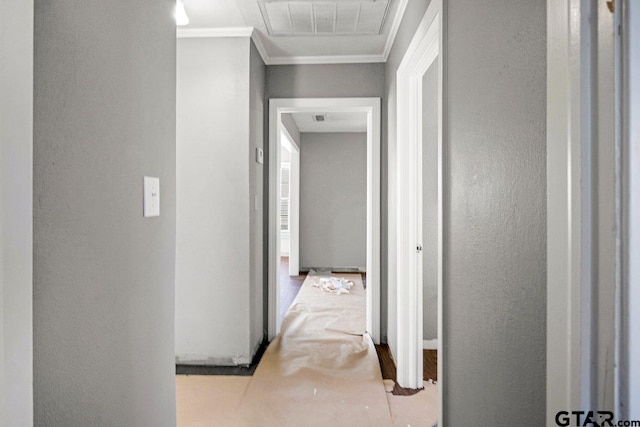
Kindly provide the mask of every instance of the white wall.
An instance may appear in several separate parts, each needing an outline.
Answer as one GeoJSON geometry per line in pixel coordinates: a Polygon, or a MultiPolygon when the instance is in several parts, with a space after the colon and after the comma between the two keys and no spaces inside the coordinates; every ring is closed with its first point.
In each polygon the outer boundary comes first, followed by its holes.
{"type": "Polygon", "coordinates": [[[34,108],[34,229],[33,299],[34,317],[34,413],[36,426],[84,427],[89,426],[176,426],[174,344],[175,167],[175,23],[171,1],[84,2],[62,1],[35,1],[34,108]],[[160,177],[161,202],[159,218],[142,218],[142,184],[144,175],[160,177]]]}
{"type": "Polygon", "coordinates": [[[366,159],[367,141],[367,133],[301,133],[300,165],[300,265],[302,270],[314,267],[331,267],[336,268],[355,267],[366,271],[366,242],[367,163],[366,159]]]}
{"type": "Polygon", "coordinates": [[[32,219],[33,181],[32,177],[33,151],[33,2],[25,1],[1,0],[0,5],[0,106],[0,427],[33,425],[33,367],[32,300],[32,219]]]}
{"type": "Polygon", "coordinates": [[[438,59],[429,68],[423,78],[423,113],[422,178],[423,192],[422,196],[423,262],[423,340],[432,340],[437,338],[438,302],[438,239],[438,156],[438,59]]]}
{"type": "Polygon", "coordinates": [[[250,363],[256,343],[262,340],[262,208],[262,165],[255,164],[255,147],[262,147],[262,82],[259,65],[252,54],[249,38],[178,39],[177,76],[177,195],[178,199],[176,257],[176,356],[178,363],[195,363],[215,365],[229,365],[250,363]]]}

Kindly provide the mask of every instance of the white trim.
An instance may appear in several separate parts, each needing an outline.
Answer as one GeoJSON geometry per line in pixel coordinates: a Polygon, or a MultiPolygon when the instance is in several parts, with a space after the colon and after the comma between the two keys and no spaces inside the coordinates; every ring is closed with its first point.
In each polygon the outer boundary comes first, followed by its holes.
{"type": "Polygon", "coordinates": [[[253,32],[253,27],[226,27],[222,28],[178,28],[176,32],[176,38],[205,38],[228,37],[251,37],[253,32]]]}
{"type": "Polygon", "coordinates": [[[437,350],[438,348],[438,339],[432,339],[430,340],[423,340],[423,349],[426,350],[437,350]]]}
{"type": "Polygon", "coordinates": [[[279,311],[278,290],[279,265],[278,258],[275,254],[279,254],[279,239],[277,238],[279,213],[278,204],[274,202],[279,200],[278,176],[280,155],[281,114],[286,113],[323,111],[332,112],[366,112],[368,117],[367,148],[367,321],[367,330],[375,343],[380,343],[380,166],[380,143],[381,103],[380,98],[314,98],[280,99],[271,98],[269,102],[269,209],[268,270],[268,339],[273,339],[279,331],[278,316],[279,311]]]}
{"type": "MultiPolygon", "coordinates": [[[[423,254],[415,250],[422,238],[420,233],[422,197],[420,193],[421,175],[422,117],[421,82],[425,73],[440,53],[441,33],[441,0],[432,0],[397,71],[397,188],[396,220],[397,238],[396,275],[397,299],[397,382],[403,387],[415,389],[423,387],[423,372],[422,349],[423,345],[421,260],[423,254]]],[[[438,324],[442,326],[442,260],[443,244],[442,231],[443,227],[442,174],[442,75],[442,61],[438,61],[438,72],[438,178],[438,324]]],[[[438,357],[442,359],[442,345],[438,346],[438,357]]]]}
{"type": "Polygon", "coordinates": [[[640,419],[640,367],[637,362],[640,358],[640,312],[639,308],[640,294],[640,172],[637,166],[640,161],[640,125],[637,119],[640,109],[640,6],[636,0],[626,0],[620,4],[623,10],[622,25],[624,38],[621,45],[623,63],[621,73],[623,78],[622,121],[624,126],[622,130],[623,206],[623,217],[622,258],[623,266],[621,292],[623,301],[620,314],[621,318],[620,349],[623,353],[619,375],[619,402],[622,407],[617,406],[615,410],[620,419],[640,419]]]}
{"type": "Polygon", "coordinates": [[[299,211],[300,189],[300,148],[295,140],[290,134],[285,126],[280,126],[280,130],[288,140],[287,142],[290,146],[290,160],[289,215],[289,249],[288,253],[289,259],[288,265],[289,269],[288,276],[298,276],[300,263],[299,250],[299,211]]]}
{"type": "Polygon", "coordinates": [[[581,407],[581,331],[579,317],[582,301],[580,281],[580,268],[572,259],[579,258],[581,249],[580,241],[581,225],[580,209],[570,209],[582,205],[580,185],[576,185],[575,178],[582,165],[579,147],[577,153],[575,145],[580,141],[579,113],[581,109],[581,99],[575,95],[576,88],[580,89],[580,55],[571,53],[572,33],[578,32],[569,16],[580,16],[580,5],[575,2],[558,2],[547,0],[547,7],[547,178],[547,388],[546,396],[547,422],[552,424],[557,411],[581,407]],[[578,75],[573,74],[578,66],[578,75]]]}
{"type": "Polygon", "coordinates": [[[299,65],[332,64],[373,63],[386,63],[398,33],[400,25],[405,13],[408,4],[408,0],[401,0],[396,13],[392,22],[390,32],[386,39],[382,54],[327,55],[307,56],[269,56],[267,50],[260,34],[254,27],[222,27],[218,28],[214,27],[200,28],[178,28],[176,32],[176,38],[243,37],[251,37],[261,57],[266,65],[299,65]]]}
{"type": "Polygon", "coordinates": [[[0,0],[0,115],[0,426],[34,426],[33,323],[33,163],[34,96],[34,1],[22,1],[0,0]]]}
{"type": "Polygon", "coordinates": [[[390,32],[385,43],[385,45],[382,56],[383,60],[379,62],[386,62],[389,56],[394,43],[398,32],[408,4],[408,0],[400,0],[400,4],[392,22],[390,32]]]}
{"type": "Polygon", "coordinates": [[[176,32],[177,38],[235,37],[251,37],[266,66],[267,65],[300,65],[333,64],[372,63],[386,63],[396,38],[408,4],[408,0],[401,0],[392,22],[389,33],[385,41],[385,45],[381,54],[328,55],[306,56],[271,56],[269,55],[259,32],[253,27],[224,27],[218,28],[214,27],[202,28],[178,28],[176,32]]]}
{"type": "Polygon", "coordinates": [[[386,61],[385,55],[336,55],[332,56],[298,56],[272,57],[268,58],[267,65],[301,65],[324,64],[335,64],[358,63],[382,63],[386,61]]]}
{"type": "MultiPolygon", "coordinates": [[[[616,78],[610,78],[615,67],[610,48],[593,44],[597,35],[599,42],[613,35],[602,25],[613,27],[610,14],[605,4],[572,0],[564,3],[547,0],[547,357],[546,415],[548,423],[553,423],[556,412],[570,408],[592,408],[597,402],[612,407],[619,390],[612,390],[610,382],[601,379],[616,377],[614,362],[618,356],[608,340],[616,328],[613,316],[608,315],[613,305],[619,255],[615,240],[619,227],[615,217],[618,203],[613,196],[619,191],[610,188],[615,182],[606,178],[616,173],[614,146],[620,141],[615,122],[619,109],[611,97],[616,78]],[[616,134],[616,144],[610,144],[610,136],[616,134]]],[[[617,306],[612,314],[619,315],[617,306]]]]}
{"type": "Polygon", "coordinates": [[[265,65],[270,65],[270,58],[267,52],[263,42],[260,34],[254,28],[251,35],[251,37],[255,46],[259,53],[265,65]]]}

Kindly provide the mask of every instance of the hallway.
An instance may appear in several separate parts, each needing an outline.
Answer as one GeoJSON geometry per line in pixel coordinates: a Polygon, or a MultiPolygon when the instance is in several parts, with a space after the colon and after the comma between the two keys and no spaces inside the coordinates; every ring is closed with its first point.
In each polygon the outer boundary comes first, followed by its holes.
{"type": "Polygon", "coordinates": [[[364,291],[360,275],[333,275],[354,282],[349,293],[337,294],[325,292],[318,286],[322,280],[317,276],[308,276],[285,317],[281,333],[269,346],[253,377],[217,377],[181,376],[177,377],[178,425],[184,427],[199,425],[280,426],[311,425],[379,426],[406,425],[431,427],[437,420],[437,390],[435,385],[429,384],[426,389],[411,397],[392,395],[393,381],[383,381],[373,342],[365,332],[365,318],[364,291]]]}

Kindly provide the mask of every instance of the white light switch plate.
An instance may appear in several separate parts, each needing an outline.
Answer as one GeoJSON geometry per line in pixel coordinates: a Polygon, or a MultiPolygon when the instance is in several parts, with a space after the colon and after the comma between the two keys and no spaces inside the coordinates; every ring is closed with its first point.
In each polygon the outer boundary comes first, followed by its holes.
{"type": "Polygon", "coordinates": [[[160,197],[159,178],[155,177],[144,176],[144,187],[143,210],[143,217],[155,217],[160,215],[160,197]]]}
{"type": "Polygon", "coordinates": [[[264,162],[264,154],[263,149],[259,148],[256,148],[256,162],[260,164],[263,164],[264,162]]]}

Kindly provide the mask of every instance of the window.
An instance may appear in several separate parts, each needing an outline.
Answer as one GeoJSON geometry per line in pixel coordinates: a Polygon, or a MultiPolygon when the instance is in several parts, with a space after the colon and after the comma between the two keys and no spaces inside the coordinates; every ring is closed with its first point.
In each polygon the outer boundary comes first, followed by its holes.
{"type": "Polygon", "coordinates": [[[281,165],[281,201],[280,206],[281,222],[281,232],[288,232],[289,230],[290,190],[289,192],[290,184],[290,163],[283,162],[281,165]]]}

